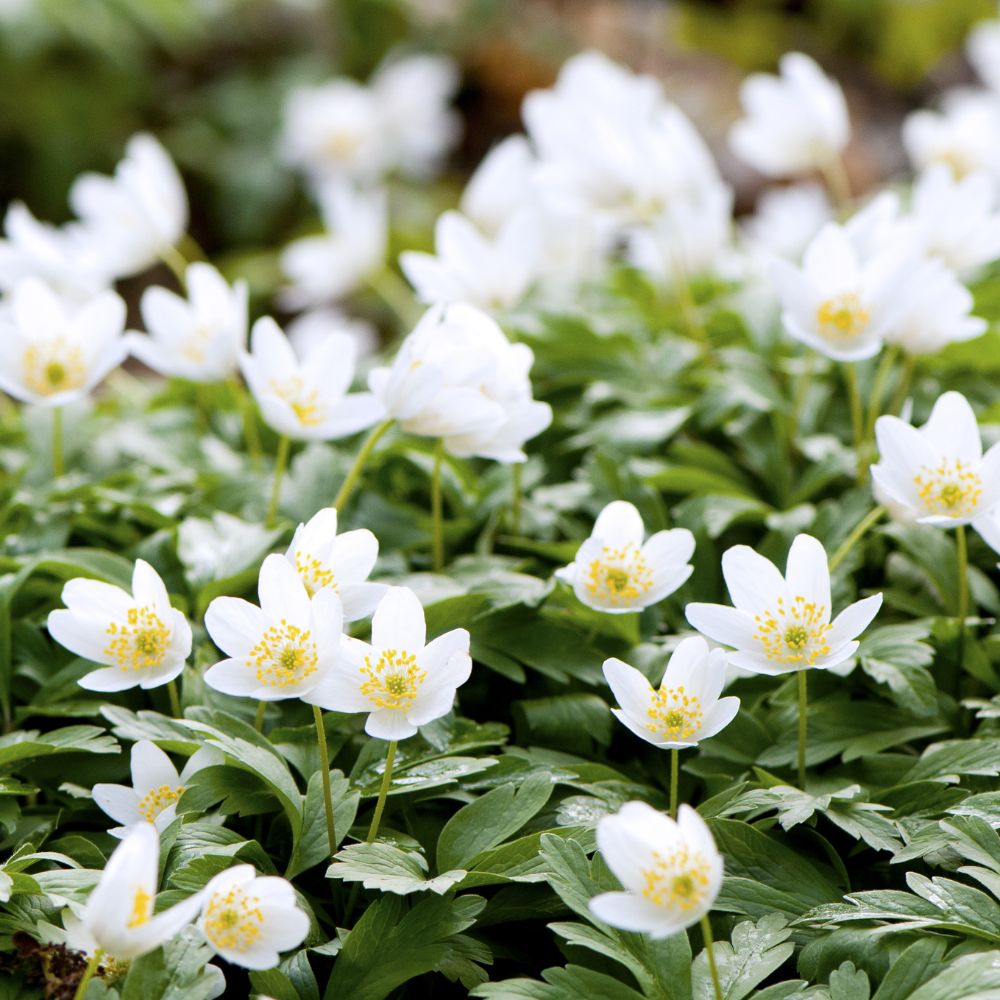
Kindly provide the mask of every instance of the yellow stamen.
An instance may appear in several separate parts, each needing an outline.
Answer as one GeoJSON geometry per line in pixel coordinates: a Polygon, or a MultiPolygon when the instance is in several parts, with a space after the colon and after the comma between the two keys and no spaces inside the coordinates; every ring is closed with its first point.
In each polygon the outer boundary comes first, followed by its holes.
{"type": "Polygon", "coordinates": [[[283,618],[279,625],[268,628],[247,655],[247,665],[255,669],[257,680],[266,687],[283,688],[300,683],[318,670],[318,651],[309,631],[288,623],[283,618]]]}
{"type": "Polygon", "coordinates": [[[373,667],[370,656],[366,656],[361,671],[367,678],[360,688],[361,693],[370,699],[376,707],[405,711],[413,704],[428,672],[420,669],[415,656],[404,650],[384,649],[373,667]]]}
{"type": "Polygon", "coordinates": [[[803,595],[796,595],[788,607],[782,597],[777,598],[775,610],[763,612],[754,616],[756,628],[753,638],[762,643],[764,654],[770,659],[789,666],[813,666],[819,658],[830,653],[831,649],[828,643],[828,634],[832,626],[829,621],[829,611],[826,606],[807,601],[803,595]]]}
{"type": "Polygon", "coordinates": [[[710,867],[708,860],[699,852],[690,850],[686,845],[682,845],[666,855],[653,851],[653,867],[640,870],[644,880],[642,895],[657,906],[684,913],[694,909],[705,897],[708,891],[710,867]]]}
{"type": "Polygon", "coordinates": [[[817,309],[816,319],[820,334],[826,339],[839,343],[853,340],[864,332],[869,322],[870,314],[861,302],[859,296],[854,293],[844,293],[823,302],[817,309]]]}
{"type": "Polygon", "coordinates": [[[259,906],[259,897],[247,895],[240,887],[233,887],[227,893],[213,893],[205,909],[203,927],[205,935],[218,949],[242,952],[248,951],[259,938],[265,918],[259,906]]]}
{"type": "Polygon", "coordinates": [[[652,589],[653,581],[652,572],[639,547],[631,542],[619,548],[603,547],[601,556],[591,562],[587,569],[584,584],[587,592],[601,603],[616,607],[628,605],[643,594],[652,589]]]}
{"type": "Polygon", "coordinates": [[[78,388],[85,383],[86,367],[81,350],[77,347],[68,343],[61,336],[50,340],[33,343],[25,349],[22,359],[25,386],[40,395],[48,396],[78,388]]]}
{"type": "Polygon", "coordinates": [[[118,666],[124,670],[139,670],[155,668],[163,664],[171,639],[171,630],[155,612],[150,604],[129,609],[125,623],[111,622],[105,632],[112,637],[103,653],[115,657],[118,666]]]}
{"type": "Polygon", "coordinates": [[[960,460],[943,460],[935,469],[923,465],[919,474],[913,478],[918,490],[918,495],[929,513],[960,518],[966,518],[977,510],[982,494],[982,481],[979,473],[960,460]]]}

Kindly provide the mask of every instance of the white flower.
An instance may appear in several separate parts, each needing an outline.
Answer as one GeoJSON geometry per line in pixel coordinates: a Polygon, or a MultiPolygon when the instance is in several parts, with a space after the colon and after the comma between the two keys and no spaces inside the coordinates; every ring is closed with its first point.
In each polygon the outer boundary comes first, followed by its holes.
{"type": "Polygon", "coordinates": [[[307,311],[295,317],[286,327],[287,336],[298,356],[306,356],[322,341],[326,340],[331,334],[346,334],[354,340],[359,360],[373,355],[379,347],[379,336],[373,324],[365,320],[349,316],[333,307],[322,307],[307,311]]]}
{"type": "Polygon", "coordinates": [[[476,455],[504,462],[524,462],[523,443],[543,430],[551,423],[551,407],[532,399],[529,375],[534,353],[524,344],[510,344],[500,327],[487,315],[469,304],[459,303],[430,309],[402,344],[391,366],[374,369],[369,376],[369,386],[387,412],[407,433],[443,438],[448,452],[459,457],[476,455]]]}
{"type": "Polygon", "coordinates": [[[284,556],[272,554],[265,559],[260,570],[258,584],[259,607],[239,598],[227,597],[214,598],[206,611],[205,626],[213,641],[228,657],[209,668],[204,677],[206,684],[223,693],[266,701],[273,701],[303,696],[313,691],[333,669],[338,658],[343,616],[340,598],[334,590],[325,587],[310,596],[295,569],[284,556]]]}
{"type": "Polygon", "coordinates": [[[124,338],[125,306],[118,294],[106,290],[79,306],[61,299],[38,278],[26,278],[17,285],[9,298],[10,308],[0,314],[0,389],[25,402],[45,407],[59,407],[85,396],[126,358],[128,349],[124,338]]]}
{"type": "Polygon", "coordinates": [[[154,915],[154,904],[158,882],[159,834],[152,824],[140,823],[131,830],[111,855],[97,885],[89,897],[80,920],[64,917],[68,946],[92,954],[98,949],[120,961],[129,961],[154,950],[174,937],[196,915],[202,898],[199,893],[154,915]]]}
{"type": "Polygon", "coordinates": [[[680,641],[670,657],[659,688],[654,690],[643,673],[617,658],[606,659],[603,666],[604,675],[621,708],[611,710],[618,720],[639,737],[658,747],[668,749],[691,747],[721,731],[735,717],[740,705],[739,697],[720,697],[727,675],[727,656],[721,649],[711,649],[702,637],[694,636],[680,641]]]}
{"type": "Polygon", "coordinates": [[[965,397],[951,390],[938,398],[926,424],[919,429],[894,416],[881,416],[875,424],[880,461],[871,467],[873,481],[882,494],[913,514],[920,523],[943,526],[971,525],[978,530],[985,524],[989,535],[990,513],[1000,504],[1000,444],[993,446],[984,456],[975,414],[965,397]]]}
{"type": "Polygon", "coordinates": [[[211,748],[202,748],[189,758],[180,774],[166,753],[149,740],[140,740],[133,745],[131,753],[132,786],[103,783],[94,784],[92,791],[94,801],[107,815],[123,825],[107,831],[114,837],[125,837],[136,824],[152,823],[160,833],[175,819],[177,803],[192,775],[203,768],[222,762],[222,754],[211,748]]]}
{"type": "Polygon", "coordinates": [[[454,629],[426,644],[425,612],[415,594],[407,588],[393,586],[381,600],[372,619],[371,644],[346,636],[342,639],[341,662],[304,700],[328,710],[342,712],[369,712],[364,729],[371,736],[386,740],[398,740],[414,735],[419,727],[445,715],[451,709],[457,689],[470,677],[472,664],[469,652],[470,636],[466,629],[454,629]]]}
{"type": "Polygon", "coordinates": [[[187,228],[188,206],[183,183],[170,157],[156,139],[147,134],[136,134],[127,143],[125,157],[117,166],[113,177],[88,173],[77,178],[70,191],[70,203],[98,250],[103,264],[116,279],[145,270],[176,244],[187,228]]]}
{"type": "Polygon", "coordinates": [[[851,604],[831,621],[830,577],[826,552],[819,540],[803,534],[796,536],[789,550],[785,577],[770,561],[743,544],[731,548],[722,555],[722,570],[734,607],[697,603],[688,604],[685,613],[689,624],[711,640],[736,648],[729,656],[729,664],[756,673],[774,675],[810,668],[829,669],[847,661],[860,645],[854,638],[866,629],[882,604],[881,593],[851,604]]]}
{"type": "Polygon", "coordinates": [[[487,235],[496,236],[506,221],[533,202],[535,193],[532,175],[535,167],[535,159],[527,139],[522,135],[514,135],[505,139],[493,148],[480,163],[465,187],[460,204],[461,212],[487,235]]]}
{"type": "Polygon", "coordinates": [[[934,353],[951,343],[972,339],[983,334],[989,326],[985,320],[970,315],[975,302],[971,293],[940,260],[928,260],[920,264],[907,284],[905,296],[906,305],[894,321],[886,334],[886,342],[899,346],[907,355],[920,355],[934,353]]]}
{"type": "Polygon", "coordinates": [[[531,212],[514,213],[501,226],[494,240],[484,236],[467,218],[456,212],[446,212],[439,218],[435,230],[435,255],[415,251],[404,252],[400,258],[401,268],[423,302],[430,304],[463,301],[486,310],[507,310],[519,304],[528,292],[539,271],[542,245],[537,221],[531,212]]]}
{"type": "Polygon", "coordinates": [[[614,501],[603,509],[596,520],[591,536],[582,544],[573,563],[557,571],[556,576],[570,585],[581,602],[594,609],[614,614],[640,611],[658,602],[679,588],[692,573],[694,567],[688,563],[695,549],[694,537],[688,529],[680,528],[656,532],[643,543],[644,527],[640,514],[630,502],[614,501]]]}
{"type": "Polygon", "coordinates": [[[329,440],[347,436],[369,427],[382,417],[382,407],[371,393],[348,393],[354,374],[356,351],[355,339],[345,334],[332,334],[299,359],[285,335],[271,317],[263,317],[254,324],[251,336],[251,351],[240,356],[241,369],[266,423],[279,434],[298,440],[329,440]]]}
{"type": "Polygon", "coordinates": [[[730,134],[730,143],[736,154],[764,175],[779,177],[800,174],[826,167],[842,153],[848,142],[850,129],[847,107],[842,90],[836,82],[828,77],[812,59],[802,53],[787,53],[780,61],[780,76],[757,73],[750,75],[741,85],[740,98],[747,117],[734,125],[730,134]]]}
{"type": "Polygon", "coordinates": [[[147,288],[141,299],[141,312],[148,335],[130,334],[128,340],[132,354],[155,371],[168,376],[177,376],[199,382],[216,382],[230,377],[237,370],[239,355],[245,348],[247,333],[247,284],[240,280],[231,287],[213,266],[205,263],[193,263],[186,270],[187,299],[159,286],[147,288]]]}
{"type": "Polygon", "coordinates": [[[288,562],[293,565],[310,596],[325,588],[333,589],[340,597],[345,621],[353,621],[370,615],[387,589],[386,585],[367,582],[378,555],[378,540],[370,530],[358,529],[337,535],[337,512],[335,508],[325,508],[316,513],[307,523],[298,525],[286,554],[288,562]]]}
{"type": "Polygon", "coordinates": [[[210,880],[202,894],[203,904],[198,926],[213,949],[228,962],[248,969],[263,970],[275,967],[279,961],[279,954],[298,947],[306,938],[310,925],[309,916],[298,906],[293,886],[284,878],[259,876],[251,865],[237,865],[220,873],[210,880]]]}
{"type": "Polygon", "coordinates": [[[861,258],[844,228],[829,222],[808,247],[800,269],[780,258],[772,261],[771,274],[783,309],[782,322],[789,334],[835,360],[861,360],[877,354],[888,329],[903,303],[901,292],[912,263],[909,255],[897,249],[889,249],[866,260],[861,258]]]}
{"type": "Polygon", "coordinates": [[[384,266],[388,239],[386,197],[383,191],[360,192],[343,183],[326,183],[318,193],[325,231],[322,235],[308,236],[290,243],[281,253],[280,264],[292,283],[280,292],[281,305],[290,309],[312,307],[338,300],[356,290],[384,266]]]}
{"type": "Polygon", "coordinates": [[[806,248],[810,244],[824,224],[832,220],[833,212],[825,189],[817,183],[803,183],[784,187],[772,187],[765,190],[758,199],[755,214],[744,223],[744,231],[748,240],[753,247],[792,261],[799,261],[806,248]]]}
{"type": "Polygon", "coordinates": [[[152,566],[140,559],[134,565],[131,593],[117,586],[96,580],[76,578],[66,582],[61,598],[67,608],[54,610],[48,616],[47,627],[53,639],[80,657],[104,665],[80,678],[79,684],[87,690],[110,692],[126,690],[136,686],[147,689],[165,684],[180,674],[192,647],[192,630],[182,612],[171,607],[168,594],[162,580],[152,566]]]}
{"type": "Polygon", "coordinates": [[[945,164],[958,178],[983,169],[1000,179],[1000,146],[995,139],[1000,128],[1000,102],[993,93],[962,91],[947,95],[941,112],[918,110],[908,115],[903,123],[902,140],[911,162],[918,171],[934,164],[945,164]]]}
{"type": "Polygon", "coordinates": [[[984,83],[1000,95],[1000,20],[991,20],[979,23],[968,36],[965,47],[968,58],[984,83]]]}
{"type": "Polygon", "coordinates": [[[708,827],[695,810],[685,804],[679,806],[677,822],[641,802],[628,802],[616,814],[600,818],[597,827],[597,843],[601,856],[626,891],[602,893],[590,900],[590,909],[597,918],[616,928],[649,934],[652,939],[666,938],[698,922],[710,909],[720,889],[723,872],[723,862],[708,827]]]}

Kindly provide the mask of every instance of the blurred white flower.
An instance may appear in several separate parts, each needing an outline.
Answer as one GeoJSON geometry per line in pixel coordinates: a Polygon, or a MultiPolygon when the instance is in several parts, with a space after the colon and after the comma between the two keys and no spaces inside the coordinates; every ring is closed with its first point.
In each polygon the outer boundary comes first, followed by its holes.
{"type": "Polygon", "coordinates": [[[308,355],[318,344],[334,334],[348,335],[354,341],[358,359],[366,358],[375,353],[379,344],[378,333],[374,326],[365,320],[350,316],[333,307],[320,307],[300,314],[287,324],[286,332],[296,354],[301,357],[308,355]]]}
{"type": "Polygon", "coordinates": [[[495,237],[507,221],[534,201],[535,190],[533,182],[535,158],[527,138],[522,135],[513,135],[498,143],[482,160],[465,187],[460,204],[461,211],[485,234],[495,237]]]}
{"type": "Polygon", "coordinates": [[[141,133],[132,137],[127,144],[125,157],[118,163],[113,177],[89,173],[77,177],[70,191],[70,204],[82,222],[88,240],[92,241],[101,262],[115,278],[126,277],[146,269],[174,247],[186,230],[188,219],[188,205],[183,183],[170,157],[157,140],[148,134],[141,133]]]}
{"type": "Polygon", "coordinates": [[[280,291],[280,301],[285,308],[298,309],[326,304],[340,299],[361,287],[367,279],[381,270],[385,263],[388,236],[386,194],[380,190],[363,192],[336,181],[320,188],[319,198],[325,231],[322,235],[309,236],[296,240],[283,249],[280,258],[281,267],[292,283],[280,291]]]}
{"type": "Polygon", "coordinates": [[[788,334],[835,360],[853,361],[871,357],[878,353],[889,327],[905,304],[903,291],[912,263],[910,255],[897,249],[891,249],[865,260],[861,259],[844,227],[828,222],[806,250],[801,269],[777,257],[771,264],[772,279],[783,308],[782,321],[788,334]]]}
{"type": "Polygon", "coordinates": [[[228,657],[209,668],[203,678],[209,686],[225,694],[268,701],[302,697],[315,689],[337,664],[343,617],[340,598],[332,588],[320,589],[310,596],[294,567],[284,556],[273,554],[264,559],[258,581],[259,607],[239,598],[217,597],[210,603],[205,616],[205,626],[212,640],[228,657]]]}
{"type": "Polygon", "coordinates": [[[123,838],[136,824],[151,823],[161,832],[175,819],[177,803],[191,777],[202,768],[223,762],[223,755],[215,749],[203,747],[190,757],[179,774],[176,768],[166,753],[149,740],[140,740],[133,745],[130,758],[132,786],[104,783],[94,784],[92,791],[94,801],[107,815],[123,825],[107,831],[113,836],[123,838]]]}
{"type": "Polygon", "coordinates": [[[708,644],[700,635],[681,640],[670,656],[659,688],[654,690],[644,674],[617,658],[606,659],[603,666],[604,675],[620,707],[611,711],[617,719],[640,738],[662,749],[677,749],[694,746],[718,733],[732,721],[741,705],[738,697],[720,697],[727,675],[727,657],[722,649],[710,649],[708,644]]]}
{"type": "Polygon", "coordinates": [[[419,728],[451,711],[457,689],[470,677],[472,664],[469,652],[470,636],[466,629],[454,629],[427,643],[424,611],[416,595],[405,587],[392,587],[381,600],[372,619],[371,644],[347,636],[343,636],[340,663],[304,700],[331,711],[369,713],[364,730],[371,736],[386,740],[398,740],[414,735],[419,728]]]}
{"type": "Polygon", "coordinates": [[[805,250],[825,223],[833,220],[833,211],[825,187],[810,182],[765,189],[758,198],[755,214],[744,222],[743,229],[749,244],[755,249],[796,262],[800,261],[805,250]]]}
{"type": "Polygon", "coordinates": [[[63,586],[62,599],[67,608],[54,610],[48,615],[47,628],[54,640],[80,657],[103,665],[80,679],[80,686],[89,690],[107,692],[123,691],[137,686],[147,689],[165,684],[180,674],[192,647],[191,627],[182,612],[172,607],[163,581],[152,566],[140,559],[134,565],[131,593],[112,584],[85,578],[74,578],[63,586]]]}
{"type": "Polygon", "coordinates": [[[734,607],[703,603],[690,603],[685,610],[688,623],[708,638],[736,649],[728,657],[732,665],[758,674],[777,675],[811,668],[826,669],[837,667],[852,657],[859,645],[855,638],[868,627],[882,605],[881,593],[851,604],[831,621],[832,602],[827,554],[820,541],[802,533],[794,539],[789,551],[785,576],[770,561],[745,544],[728,549],[722,557],[722,570],[734,607]]]}
{"type": "Polygon", "coordinates": [[[759,73],[751,74],[741,85],[740,98],[747,117],[735,123],[730,134],[730,144],[738,156],[763,174],[775,177],[790,176],[825,169],[841,155],[848,142],[850,129],[847,106],[842,90],[834,80],[826,76],[813,59],[801,53],[788,53],[780,59],[780,76],[759,73]]]}
{"type": "Polygon", "coordinates": [[[695,549],[694,537],[688,529],[680,528],[656,532],[643,543],[644,525],[638,510],[630,502],[614,501],[605,507],[597,517],[591,535],[580,547],[573,563],[556,571],[556,576],[570,585],[581,602],[594,609],[613,614],[637,612],[660,601],[680,587],[692,573],[693,567],[688,563],[695,549]]]}
{"type": "Polygon", "coordinates": [[[187,298],[182,297],[167,289],[157,286],[146,288],[140,306],[147,335],[132,332],[128,337],[128,344],[132,354],[149,367],[164,375],[180,377],[200,382],[217,382],[232,376],[238,368],[239,354],[246,348],[247,328],[247,284],[240,280],[231,287],[215,268],[205,263],[192,263],[186,270],[187,298]]]}
{"type": "Polygon", "coordinates": [[[706,915],[716,899],[722,882],[723,862],[708,827],[695,810],[686,804],[680,805],[676,822],[642,802],[628,802],[615,814],[601,818],[596,828],[597,845],[603,859],[625,890],[599,894],[590,900],[590,909],[597,918],[615,928],[648,934],[652,939],[661,939],[683,931],[706,915]]]}
{"type": "Polygon", "coordinates": [[[460,303],[430,309],[403,342],[391,366],[373,369],[369,377],[370,387],[387,412],[407,433],[443,438],[446,449],[458,458],[475,455],[506,463],[526,461],[523,444],[546,428],[552,420],[550,406],[532,399],[529,373],[534,355],[525,344],[511,344],[497,324],[488,315],[469,305],[460,303]]]}
{"type": "Polygon", "coordinates": [[[969,60],[984,83],[995,92],[1000,94],[1000,19],[980,22],[970,33],[966,40],[965,49],[969,60]]]}
{"type": "Polygon", "coordinates": [[[154,906],[158,881],[159,834],[152,824],[142,823],[135,826],[111,855],[78,920],[68,914],[64,916],[68,946],[92,955],[99,949],[120,962],[129,961],[154,950],[171,939],[194,918],[201,903],[201,894],[196,894],[154,915],[154,906]]]}
{"type": "Polygon", "coordinates": [[[218,874],[209,881],[201,895],[203,904],[198,926],[213,949],[226,961],[244,968],[262,970],[274,968],[280,961],[279,953],[289,951],[301,945],[309,931],[310,919],[298,905],[292,884],[284,878],[259,876],[251,865],[237,865],[218,874]]]}
{"type": "Polygon", "coordinates": [[[18,283],[9,297],[9,308],[0,313],[0,389],[20,400],[44,407],[60,407],[85,396],[115,368],[123,362],[127,354],[124,326],[126,312],[124,303],[115,292],[101,292],[81,305],[59,298],[51,288],[37,278],[27,278],[18,283]]]}
{"type": "Polygon", "coordinates": [[[924,109],[912,112],[904,120],[902,132],[903,143],[910,160],[916,170],[922,170],[934,164],[945,164],[957,178],[983,169],[995,178],[1000,179],[1000,144],[996,139],[1000,126],[1000,100],[990,92],[958,91],[946,96],[940,112],[924,109]]]}
{"type": "Polygon", "coordinates": [[[502,225],[493,240],[480,233],[472,222],[457,212],[446,212],[438,220],[435,230],[435,255],[415,251],[404,252],[400,258],[401,268],[421,300],[427,304],[465,302],[486,310],[507,310],[519,304],[527,294],[538,273],[541,261],[541,236],[537,221],[529,211],[512,214],[502,225]]]}
{"type": "Polygon", "coordinates": [[[310,596],[324,588],[332,589],[341,597],[345,621],[353,621],[370,615],[387,589],[386,585],[367,581],[376,561],[379,547],[377,537],[368,529],[357,529],[337,535],[338,519],[336,508],[323,508],[306,523],[299,525],[285,554],[287,560],[293,565],[310,596]]]}
{"type": "Polygon", "coordinates": [[[307,355],[299,359],[285,335],[271,317],[262,317],[253,325],[250,352],[241,354],[240,363],[243,374],[267,424],[279,434],[298,440],[329,440],[351,435],[376,423],[383,415],[382,406],[370,392],[348,393],[355,371],[356,350],[355,341],[348,335],[334,333],[316,344],[307,355]]]}

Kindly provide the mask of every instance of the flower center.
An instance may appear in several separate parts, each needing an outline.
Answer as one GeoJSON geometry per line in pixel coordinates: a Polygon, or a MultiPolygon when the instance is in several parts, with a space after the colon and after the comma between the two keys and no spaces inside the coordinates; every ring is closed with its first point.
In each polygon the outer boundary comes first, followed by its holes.
{"type": "Polygon", "coordinates": [[[127,928],[135,928],[148,922],[152,913],[153,896],[140,886],[134,893],[131,914],[127,923],[127,928]]]}
{"type": "Polygon", "coordinates": [[[690,850],[685,844],[666,855],[654,851],[652,855],[653,866],[640,869],[643,880],[642,895],[657,906],[676,911],[687,912],[693,909],[707,896],[710,866],[706,858],[699,852],[690,850]]]}
{"type": "Polygon", "coordinates": [[[51,340],[32,344],[26,348],[22,360],[25,385],[40,395],[47,396],[81,387],[85,383],[86,368],[80,348],[67,344],[63,338],[58,337],[51,340]]]}
{"type": "Polygon", "coordinates": [[[304,630],[282,619],[279,625],[269,627],[248,653],[247,665],[255,668],[257,680],[266,687],[285,688],[302,682],[318,670],[318,650],[309,630],[304,630]]]}
{"type": "Polygon", "coordinates": [[[918,496],[930,513],[955,517],[966,517],[976,511],[982,494],[982,480],[978,473],[960,460],[943,460],[935,469],[922,465],[920,474],[914,477],[914,482],[918,489],[918,496]]]}
{"type": "Polygon", "coordinates": [[[209,327],[198,324],[184,341],[180,352],[186,359],[196,364],[202,364],[206,360],[207,350],[212,340],[213,332],[209,327]]]}
{"type": "Polygon", "coordinates": [[[185,790],[185,786],[178,786],[174,787],[164,784],[147,792],[139,802],[139,812],[148,822],[153,823],[159,814],[171,805],[177,802],[185,790]]]}
{"type": "Polygon", "coordinates": [[[105,632],[112,637],[103,653],[115,657],[118,666],[124,670],[139,670],[155,668],[163,663],[170,643],[171,631],[149,605],[128,609],[126,623],[111,622],[105,632]]]}
{"type": "Polygon", "coordinates": [[[698,697],[686,693],[683,685],[676,688],[662,687],[654,693],[646,716],[651,720],[647,725],[648,729],[668,740],[681,740],[686,741],[697,737],[703,721],[703,715],[698,697]]]}
{"type": "Polygon", "coordinates": [[[332,134],[323,145],[324,150],[330,159],[336,162],[350,160],[363,144],[363,136],[358,132],[353,132],[345,130],[332,134]]]}
{"type": "Polygon", "coordinates": [[[862,334],[869,323],[870,313],[864,308],[857,293],[844,293],[823,302],[816,311],[816,320],[821,334],[824,338],[836,342],[850,341],[862,334]]]}
{"type": "Polygon", "coordinates": [[[361,671],[367,678],[359,690],[379,708],[406,711],[414,702],[428,671],[419,668],[415,655],[403,650],[385,649],[380,651],[378,659],[373,667],[371,656],[366,656],[361,671]]]}
{"type": "Polygon", "coordinates": [[[259,898],[247,894],[237,887],[233,887],[227,893],[214,893],[206,906],[203,927],[205,935],[220,950],[246,952],[254,945],[260,935],[264,917],[259,907],[259,898]]]}
{"type": "Polygon", "coordinates": [[[762,643],[764,654],[770,659],[789,666],[813,666],[818,658],[829,653],[828,634],[832,626],[829,621],[829,610],[826,606],[807,601],[803,595],[796,595],[789,606],[782,597],[777,598],[776,610],[763,612],[754,617],[756,628],[753,638],[762,643]]]}
{"type": "Polygon", "coordinates": [[[284,380],[271,380],[270,387],[272,391],[289,405],[296,417],[303,426],[310,427],[319,426],[326,418],[327,406],[320,400],[318,390],[308,388],[301,377],[294,376],[284,380]]]}
{"type": "Polygon", "coordinates": [[[600,602],[612,606],[626,606],[651,589],[653,585],[652,573],[638,546],[630,542],[619,548],[603,547],[600,558],[593,560],[587,568],[584,586],[590,595],[600,602]]]}
{"type": "Polygon", "coordinates": [[[337,586],[335,576],[331,570],[324,566],[322,562],[307,552],[298,549],[295,554],[295,563],[296,569],[310,597],[320,590],[328,588],[337,591],[337,586]]]}

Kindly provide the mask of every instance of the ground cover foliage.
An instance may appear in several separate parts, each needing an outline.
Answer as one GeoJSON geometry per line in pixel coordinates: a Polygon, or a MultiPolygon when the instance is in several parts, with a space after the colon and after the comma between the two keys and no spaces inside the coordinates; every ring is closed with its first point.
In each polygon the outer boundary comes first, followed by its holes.
{"type": "MultiPolygon", "coordinates": [[[[1000,645],[997,553],[984,542],[879,508],[866,467],[879,458],[871,430],[878,415],[902,408],[920,426],[946,389],[968,398],[988,445],[1000,426],[1000,273],[995,262],[968,280],[988,332],[907,363],[895,356],[836,362],[789,338],[774,307],[761,308],[754,281],[722,273],[667,285],[615,256],[565,298],[530,298],[497,312],[506,336],[532,350],[531,389],[553,412],[520,467],[442,452],[435,440],[390,427],[371,448],[351,494],[338,505],[339,531],[368,528],[380,543],[373,580],[412,589],[425,609],[428,640],[467,628],[473,668],[452,709],[400,741],[386,782],[386,741],[366,734],[364,714],[324,711],[318,744],[313,709],[297,697],[264,703],[219,693],[204,676],[222,658],[204,623],[213,599],[256,596],[264,558],[287,548],[297,527],[334,502],[355,470],[365,434],[291,444],[261,419],[244,385],[155,378],[134,366],[113,371],[99,393],[66,404],[57,438],[50,409],[0,401],[0,717],[0,997],[19,997],[174,998],[225,995],[344,1000],[469,996],[499,1000],[744,1000],[947,1000],[1000,996],[1000,645]],[[684,609],[693,602],[729,604],[722,554],[744,544],[781,566],[796,535],[813,535],[831,555],[834,608],[880,593],[884,603],[853,656],[834,670],[810,669],[804,784],[798,771],[800,693],[797,674],[732,676],[725,693],[740,697],[739,713],[721,732],[680,753],[679,796],[705,819],[726,868],[709,923],[662,938],[615,928],[596,917],[590,900],[621,887],[596,844],[597,822],[637,800],[665,813],[671,806],[670,756],[618,724],[602,664],[616,656],[659,684],[668,656],[691,630],[684,609]],[[161,945],[84,979],[89,957],[65,942],[66,912],[81,913],[118,843],[93,786],[129,782],[130,753],[139,741],[152,741],[180,767],[196,753],[212,751],[176,797],[176,816],[160,830],[157,912],[189,899],[237,864],[289,880],[309,931],[272,969],[226,961],[190,921],[161,945]],[[69,580],[84,578],[131,589],[136,559],[153,565],[193,630],[192,651],[176,683],[177,706],[165,685],[106,693],[80,686],[95,665],[55,643],[47,626],[69,580]],[[571,561],[610,502],[633,503],[649,532],[684,527],[694,537],[693,574],[667,598],[636,613],[608,614],[584,604],[553,574],[571,561]],[[860,435],[845,386],[845,364],[853,370],[864,411],[860,435]],[[337,850],[331,854],[323,775],[328,778],[337,850]],[[442,559],[436,568],[435,521],[439,501],[442,559]]],[[[420,308],[396,291],[395,333],[407,334],[420,308]]],[[[366,617],[344,624],[347,635],[370,638],[366,617]]]]}

